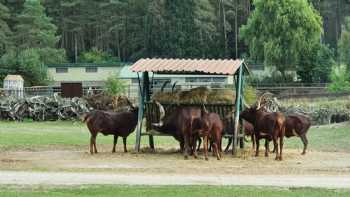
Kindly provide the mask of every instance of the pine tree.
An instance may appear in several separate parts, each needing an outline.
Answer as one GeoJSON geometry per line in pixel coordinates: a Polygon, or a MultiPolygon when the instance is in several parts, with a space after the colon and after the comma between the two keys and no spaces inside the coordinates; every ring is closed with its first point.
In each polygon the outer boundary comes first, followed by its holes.
{"type": "Polygon", "coordinates": [[[347,16],[346,21],[343,27],[341,37],[338,42],[339,51],[340,57],[341,62],[345,64],[347,67],[348,72],[350,73],[350,17],[348,17],[347,16]]]}
{"type": "Polygon", "coordinates": [[[51,23],[51,18],[46,16],[45,9],[38,0],[26,0],[24,4],[24,8],[17,18],[18,22],[15,27],[15,38],[16,44],[19,49],[36,48],[55,48],[57,43],[59,40],[59,36],[56,36],[57,27],[51,23]]]}
{"type": "Polygon", "coordinates": [[[0,64],[6,67],[8,73],[21,74],[24,78],[27,85],[42,85],[47,84],[48,80],[46,64],[55,63],[60,63],[65,61],[65,51],[62,49],[56,49],[56,46],[59,40],[59,36],[56,36],[57,27],[51,23],[51,18],[46,16],[45,9],[38,0],[26,0],[23,6],[23,9],[17,17],[17,23],[14,27],[15,31],[13,36],[16,48],[14,50],[10,50],[0,59],[0,64]]]}
{"type": "Polygon", "coordinates": [[[7,19],[8,20],[10,16],[9,11],[7,7],[1,3],[0,4],[0,58],[2,54],[3,54],[10,48],[11,44],[11,35],[12,33],[7,23],[7,19]]]}

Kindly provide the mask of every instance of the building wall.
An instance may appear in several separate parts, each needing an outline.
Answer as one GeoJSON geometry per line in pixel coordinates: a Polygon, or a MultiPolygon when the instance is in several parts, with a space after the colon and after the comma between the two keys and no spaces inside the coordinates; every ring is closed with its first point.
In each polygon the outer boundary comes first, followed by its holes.
{"type": "Polygon", "coordinates": [[[71,67],[73,68],[68,68],[68,72],[66,73],[56,73],[56,68],[49,68],[48,71],[49,75],[55,83],[54,85],[60,85],[60,82],[85,82],[82,84],[88,86],[91,85],[100,85],[104,81],[110,76],[117,75],[121,69],[123,67],[98,67],[97,72],[94,72],[90,73],[86,72],[86,67],[71,67]]]}

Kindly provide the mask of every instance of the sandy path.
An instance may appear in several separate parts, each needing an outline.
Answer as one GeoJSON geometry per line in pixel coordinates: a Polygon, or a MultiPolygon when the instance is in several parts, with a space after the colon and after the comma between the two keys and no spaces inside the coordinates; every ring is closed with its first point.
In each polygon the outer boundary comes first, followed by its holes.
{"type": "Polygon", "coordinates": [[[164,174],[176,174],[214,175],[317,175],[350,176],[350,153],[332,152],[317,152],[311,151],[305,156],[301,156],[299,150],[286,150],[285,158],[283,162],[276,162],[272,154],[268,159],[263,156],[257,158],[252,156],[252,152],[246,152],[236,159],[229,154],[225,154],[223,160],[217,161],[212,155],[207,163],[202,157],[196,160],[192,158],[189,160],[184,160],[182,154],[167,151],[154,154],[150,153],[145,153],[139,154],[118,152],[114,154],[110,153],[109,146],[98,154],[93,156],[81,150],[75,151],[70,150],[30,151],[13,151],[0,153],[0,171],[33,171],[56,172],[84,172],[113,173],[118,174],[122,173],[135,174],[147,174],[151,175],[155,174],[159,175],[164,174]]]}
{"type": "Polygon", "coordinates": [[[260,176],[252,175],[213,176],[185,175],[155,175],[133,174],[117,174],[95,173],[61,173],[48,172],[0,171],[0,184],[31,185],[64,185],[68,186],[73,185],[119,184],[124,185],[222,185],[267,186],[290,187],[311,187],[334,188],[350,188],[350,176],[322,176],[292,175],[258,175],[260,176]]]}

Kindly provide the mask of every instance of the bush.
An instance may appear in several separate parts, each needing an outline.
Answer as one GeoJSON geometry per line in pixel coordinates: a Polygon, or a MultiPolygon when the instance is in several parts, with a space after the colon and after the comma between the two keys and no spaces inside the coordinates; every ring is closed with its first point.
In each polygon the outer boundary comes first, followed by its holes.
{"type": "Polygon", "coordinates": [[[332,70],[330,78],[331,78],[331,84],[327,87],[330,92],[341,92],[350,91],[350,83],[348,80],[347,69],[345,65],[342,65],[338,66],[334,66],[332,70]]]}
{"type": "Polygon", "coordinates": [[[251,86],[245,86],[244,91],[244,97],[245,101],[248,105],[252,105],[256,102],[257,98],[257,96],[256,89],[251,86]]]}
{"type": "Polygon", "coordinates": [[[272,76],[268,76],[260,77],[250,76],[248,79],[248,83],[252,85],[267,84],[285,83],[291,83],[294,81],[294,77],[293,74],[286,73],[285,75],[285,79],[280,73],[281,72],[275,71],[270,75],[272,76]]]}
{"type": "Polygon", "coordinates": [[[113,96],[123,94],[126,90],[126,86],[125,82],[121,80],[115,76],[110,76],[105,83],[105,86],[104,91],[108,94],[113,96]]]}
{"type": "Polygon", "coordinates": [[[348,69],[347,71],[350,72],[350,17],[346,17],[345,20],[341,35],[341,37],[338,42],[339,53],[341,62],[347,65],[348,69]]]}
{"type": "Polygon", "coordinates": [[[115,57],[113,57],[109,54],[106,52],[100,50],[94,47],[90,51],[82,53],[79,59],[80,62],[89,63],[104,63],[115,62],[119,62],[119,59],[115,57]]]}
{"type": "Polygon", "coordinates": [[[325,83],[330,81],[330,74],[332,69],[332,65],[335,63],[334,58],[334,53],[332,49],[327,45],[316,43],[311,47],[309,51],[305,51],[301,57],[299,63],[297,67],[297,73],[302,82],[310,83],[314,83],[318,82],[321,83],[325,83]]]}
{"type": "Polygon", "coordinates": [[[5,69],[0,72],[6,72],[1,74],[0,73],[1,78],[8,74],[17,74],[22,75],[26,86],[43,85],[47,85],[49,83],[49,79],[47,73],[47,68],[41,58],[39,51],[37,49],[33,49],[29,48],[19,52],[11,51],[4,55],[1,59],[0,64],[5,69]]]}

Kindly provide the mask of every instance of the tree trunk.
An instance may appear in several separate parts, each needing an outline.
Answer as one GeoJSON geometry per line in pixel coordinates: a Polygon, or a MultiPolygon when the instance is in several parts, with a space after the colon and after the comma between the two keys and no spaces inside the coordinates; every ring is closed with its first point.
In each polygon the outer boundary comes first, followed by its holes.
{"type": "Polygon", "coordinates": [[[74,55],[75,59],[75,63],[79,62],[78,61],[78,44],[77,37],[77,33],[74,33],[74,51],[75,57],[74,55]]]}
{"type": "Polygon", "coordinates": [[[238,59],[238,23],[237,25],[238,21],[238,0],[235,0],[235,58],[238,59]]]}

